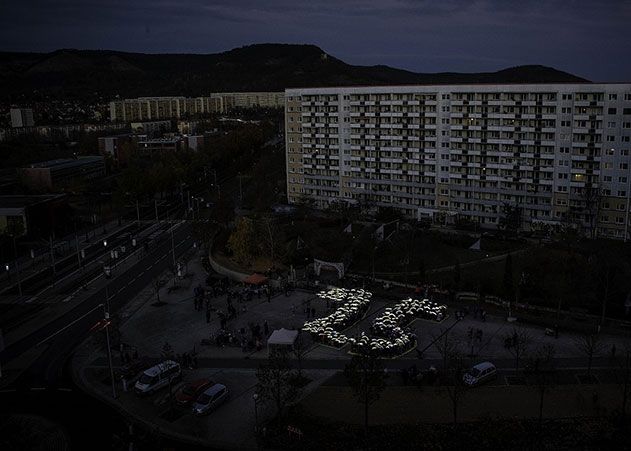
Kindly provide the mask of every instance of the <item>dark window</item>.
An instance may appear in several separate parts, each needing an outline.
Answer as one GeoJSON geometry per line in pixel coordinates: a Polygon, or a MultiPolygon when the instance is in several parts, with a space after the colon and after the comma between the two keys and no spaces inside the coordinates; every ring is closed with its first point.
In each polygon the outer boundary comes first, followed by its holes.
{"type": "Polygon", "coordinates": [[[608,114],[612,115],[617,113],[617,109],[615,108],[609,108],[608,110],[608,114]]]}

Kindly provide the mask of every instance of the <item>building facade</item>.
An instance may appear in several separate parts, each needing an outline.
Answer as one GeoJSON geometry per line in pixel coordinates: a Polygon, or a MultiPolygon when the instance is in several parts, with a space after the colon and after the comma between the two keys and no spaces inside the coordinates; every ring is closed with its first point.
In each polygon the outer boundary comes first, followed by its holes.
{"type": "Polygon", "coordinates": [[[138,153],[148,156],[158,153],[169,152],[177,152],[185,149],[185,145],[184,141],[181,137],[175,136],[176,137],[158,138],[138,141],[138,153]]]}
{"type": "Polygon", "coordinates": [[[448,222],[464,218],[489,228],[497,228],[510,210],[518,212],[520,228],[528,230],[569,224],[590,233],[619,238],[628,237],[631,187],[631,84],[517,84],[513,85],[453,85],[291,89],[286,91],[287,200],[292,204],[311,197],[321,208],[339,202],[393,207],[410,217],[431,219],[436,222],[448,222]]]}
{"type": "Polygon", "coordinates": [[[34,126],[33,110],[29,108],[11,108],[10,110],[11,124],[13,128],[30,127],[34,126]]]}
{"type": "Polygon", "coordinates": [[[129,122],[191,117],[191,116],[213,114],[224,114],[235,108],[252,108],[256,107],[273,108],[282,108],[284,104],[284,92],[240,92],[238,93],[214,93],[209,96],[192,98],[180,97],[145,97],[134,99],[124,99],[110,102],[110,121],[115,122],[129,122]]]}
{"type": "Polygon", "coordinates": [[[145,134],[152,137],[156,136],[160,136],[163,132],[170,132],[172,128],[172,124],[170,120],[162,120],[160,121],[156,121],[134,122],[130,123],[130,126],[132,133],[145,134]]]}

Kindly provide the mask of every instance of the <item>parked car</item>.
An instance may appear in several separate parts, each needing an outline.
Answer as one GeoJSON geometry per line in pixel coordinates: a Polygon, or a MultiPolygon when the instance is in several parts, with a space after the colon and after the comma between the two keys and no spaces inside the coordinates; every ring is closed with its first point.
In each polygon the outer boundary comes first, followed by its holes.
{"type": "Polygon", "coordinates": [[[463,377],[463,381],[465,385],[471,386],[475,386],[483,383],[493,378],[497,375],[497,371],[496,367],[492,363],[487,361],[478,364],[474,366],[465,373],[463,377]]]}
{"type": "Polygon", "coordinates": [[[175,397],[177,403],[184,406],[189,404],[194,401],[207,389],[214,385],[213,381],[207,378],[206,378],[193,381],[186,384],[176,392],[175,397]]]}
{"type": "Polygon", "coordinates": [[[178,363],[171,360],[167,360],[144,371],[134,386],[135,392],[140,395],[150,394],[162,388],[167,387],[175,382],[180,380],[182,375],[180,366],[178,363]]]}
{"type": "Polygon", "coordinates": [[[221,404],[226,401],[229,395],[228,389],[223,384],[215,384],[203,392],[197,399],[193,405],[192,411],[196,415],[203,415],[211,412],[221,404]]]}

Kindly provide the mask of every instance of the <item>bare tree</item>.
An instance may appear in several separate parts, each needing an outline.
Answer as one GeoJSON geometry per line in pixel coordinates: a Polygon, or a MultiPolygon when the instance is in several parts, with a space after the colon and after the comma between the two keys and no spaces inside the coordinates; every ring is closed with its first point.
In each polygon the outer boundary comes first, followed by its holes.
{"type": "Polygon", "coordinates": [[[621,372],[622,380],[622,388],[621,417],[624,422],[626,419],[627,405],[628,401],[630,388],[631,384],[631,344],[627,343],[625,346],[624,353],[620,362],[619,363],[621,372]]]}
{"type": "Polygon", "coordinates": [[[156,279],[153,284],[153,286],[156,296],[156,304],[158,305],[162,305],[162,302],[160,298],[160,289],[162,285],[162,281],[160,279],[156,279]]]}
{"type": "Polygon", "coordinates": [[[381,393],[385,388],[385,382],[387,375],[380,360],[374,356],[361,354],[353,356],[351,361],[345,368],[344,373],[353,391],[354,395],[358,402],[364,406],[364,419],[365,433],[368,434],[368,417],[369,407],[380,398],[381,393]]]}
{"type": "Polygon", "coordinates": [[[554,345],[550,344],[544,344],[536,349],[530,361],[531,373],[537,389],[539,397],[539,416],[538,420],[539,430],[541,433],[545,395],[553,382],[554,374],[554,356],[556,351],[554,345]]]}
{"type": "Polygon", "coordinates": [[[449,328],[440,334],[432,335],[433,343],[436,348],[441,356],[443,361],[442,367],[443,371],[447,371],[449,357],[457,350],[460,344],[458,340],[452,335],[450,333],[449,328]]]}
{"type": "Polygon", "coordinates": [[[281,416],[285,407],[298,397],[298,391],[296,387],[293,383],[296,375],[295,371],[290,368],[288,352],[285,350],[278,350],[271,355],[266,363],[260,365],[256,372],[257,380],[257,386],[256,393],[258,393],[262,400],[268,400],[274,403],[277,417],[281,416]]]}
{"type": "Polygon", "coordinates": [[[301,382],[303,377],[302,370],[302,360],[305,354],[308,349],[307,343],[304,335],[300,331],[292,347],[292,353],[296,360],[297,368],[298,372],[297,377],[301,382]]]}
{"type": "Polygon", "coordinates": [[[592,333],[588,333],[579,336],[574,341],[575,345],[579,351],[586,355],[588,360],[587,373],[587,377],[591,382],[591,372],[593,360],[594,357],[600,355],[604,350],[605,346],[599,335],[592,333]]]}
{"type": "Polygon", "coordinates": [[[531,334],[526,329],[514,327],[512,332],[504,335],[504,341],[505,347],[515,360],[515,372],[519,372],[519,364],[520,360],[528,351],[533,340],[531,334]]]}
{"type": "Polygon", "coordinates": [[[467,393],[467,387],[464,382],[463,377],[467,367],[464,355],[458,349],[454,349],[450,354],[448,360],[449,366],[445,374],[445,389],[450,399],[452,408],[454,427],[457,424],[460,405],[467,393]]]}
{"type": "Polygon", "coordinates": [[[600,210],[600,197],[601,199],[600,189],[589,181],[581,191],[581,198],[584,208],[585,223],[588,229],[589,237],[593,239],[596,237],[597,225],[597,220],[600,210]]]}
{"type": "MultiPolygon", "coordinates": [[[[166,340],[163,346],[161,352],[162,361],[159,365],[162,371],[168,371],[169,367],[164,363],[167,361],[173,360],[174,356],[174,352],[172,347],[166,340]]],[[[168,387],[169,397],[169,401],[170,409],[173,409],[173,387],[172,383],[173,379],[169,374],[168,387]]]]}
{"type": "Polygon", "coordinates": [[[270,216],[266,216],[261,219],[259,223],[259,232],[261,236],[261,241],[264,245],[264,251],[268,251],[267,252],[273,265],[277,257],[277,251],[279,244],[281,241],[279,228],[276,219],[270,216]]]}

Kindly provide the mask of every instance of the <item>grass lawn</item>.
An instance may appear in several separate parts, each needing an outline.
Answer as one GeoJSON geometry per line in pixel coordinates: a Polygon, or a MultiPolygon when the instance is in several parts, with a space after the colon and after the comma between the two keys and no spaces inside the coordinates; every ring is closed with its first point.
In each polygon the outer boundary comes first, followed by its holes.
{"type": "MultiPolygon", "coordinates": [[[[481,250],[471,250],[470,247],[477,241],[478,237],[462,234],[442,233],[435,231],[412,232],[400,231],[392,235],[389,240],[379,243],[375,252],[375,272],[383,275],[397,273],[408,273],[411,279],[415,279],[415,275],[422,269],[429,270],[453,265],[458,262],[461,264],[504,253],[525,247],[527,243],[483,237],[481,243],[481,250]]],[[[368,246],[356,247],[351,270],[359,272],[372,272],[372,247],[368,246]]]]}

